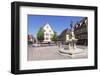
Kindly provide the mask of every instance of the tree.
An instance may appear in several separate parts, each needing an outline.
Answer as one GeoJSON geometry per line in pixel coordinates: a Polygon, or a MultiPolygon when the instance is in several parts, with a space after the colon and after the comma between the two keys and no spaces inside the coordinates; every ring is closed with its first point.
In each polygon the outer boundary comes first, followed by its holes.
{"type": "Polygon", "coordinates": [[[55,31],[51,39],[51,40],[55,42],[57,41],[57,35],[55,31]]]}
{"type": "Polygon", "coordinates": [[[37,38],[39,42],[40,40],[40,43],[43,42],[44,38],[44,30],[41,28],[40,28],[37,34],[37,38]]]}

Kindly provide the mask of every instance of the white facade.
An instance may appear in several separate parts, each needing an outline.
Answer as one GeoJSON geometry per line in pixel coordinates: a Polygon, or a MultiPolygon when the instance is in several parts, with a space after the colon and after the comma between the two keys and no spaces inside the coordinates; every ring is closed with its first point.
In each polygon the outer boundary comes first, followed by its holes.
{"type": "Polygon", "coordinates": [[[51,39],[54,33],[54,32],[48,23],[47,23],[43,26],[44,34],[44,42],[51,42],[52,40],[51,39]]]}

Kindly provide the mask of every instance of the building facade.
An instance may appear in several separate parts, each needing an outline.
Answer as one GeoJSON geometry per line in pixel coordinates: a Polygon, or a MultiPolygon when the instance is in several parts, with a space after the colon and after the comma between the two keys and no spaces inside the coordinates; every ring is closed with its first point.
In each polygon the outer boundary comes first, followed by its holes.
{"type": "Polygon", "coordinates": [[[84,45],[88,45],[88,18],[86,17],[84,18],[78,23],[74,26],[74,29],[75,37],[78,39],[77,44],[84,45]]]}
{"type": "Polygon", "coordinates": [[[30,34],[28,34],[28,44],[32,44],[36,42],[36,39],[30,34]]]}
{"type": "Polygon", "coordinates": [[[54,33],[53,29],[51,27],[47,22],[43,27],[44,33],[44,42],[51,42],[52,40],[51,39],[54,33]]]}

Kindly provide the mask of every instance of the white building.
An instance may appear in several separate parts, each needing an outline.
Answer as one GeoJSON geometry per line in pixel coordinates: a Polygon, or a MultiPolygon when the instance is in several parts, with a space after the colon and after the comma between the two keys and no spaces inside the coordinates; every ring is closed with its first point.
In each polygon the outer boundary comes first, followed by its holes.
{"type": "Polygon", "coordinates": [[[53,29],[51,27],[47,22],[43,27],[44,33],[44,42],[51,42],[52,40],[51,39],[54,33],[53,29]]]}

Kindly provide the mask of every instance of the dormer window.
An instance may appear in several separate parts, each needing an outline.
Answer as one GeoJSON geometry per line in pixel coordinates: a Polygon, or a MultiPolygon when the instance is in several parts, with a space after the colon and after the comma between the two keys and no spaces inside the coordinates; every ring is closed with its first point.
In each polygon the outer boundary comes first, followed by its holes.
{"type": "Polygon", "coordinates": [[[48,28],[48,27],[49,26],[45,27],[48,28]]]}

